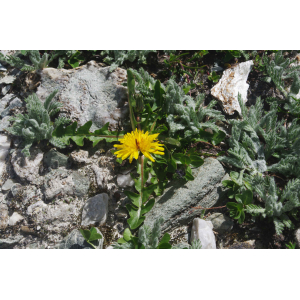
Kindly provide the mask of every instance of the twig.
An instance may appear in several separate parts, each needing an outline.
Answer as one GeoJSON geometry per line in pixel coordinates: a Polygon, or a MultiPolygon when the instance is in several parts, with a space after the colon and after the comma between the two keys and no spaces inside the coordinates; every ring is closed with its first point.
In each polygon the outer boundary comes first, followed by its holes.
{"type": "Polygon", "coordinates": [[[215,207],[207,208],[200,206],[191,208],[193,209],[188,213],[192,213],[194,210],[199,209],[209,210],[212,209],[219,209],[227,207],[225,206],[227,205],[223,206],[215,207]]]}

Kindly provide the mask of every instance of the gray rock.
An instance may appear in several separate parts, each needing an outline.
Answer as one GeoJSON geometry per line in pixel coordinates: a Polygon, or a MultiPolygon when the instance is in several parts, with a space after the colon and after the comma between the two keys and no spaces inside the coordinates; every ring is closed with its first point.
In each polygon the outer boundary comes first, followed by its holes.
{"type": "Polygon", "coordinates": [[[1,112],[1,116],[2,118],[8,116],[10,114],[10,110],[16,108],[22,107],[23,103],[22,102],[19,98],[16,98],[12,100],[7,108],[6,108],[1,112]]]}
{"type": "Polygon", "coordinates": [[[4,131],[8,126],[9,128],[10,123],[9,118],[10,120],[10,116],[8,116],[4,117],[4,118],[0,120],[0,132],[4,131]]]}
{"type": "Polygon", "coordinates": [[[25,218],[16,212],[14,212],[10,218],[8,223],[10,226],[14,226],[15,225],[19,222],[25,218]]]}
{"type": "Polygon", "coordinates": [[[0,62],[0,71],[4,71],[3,72],[7,71],[7,70],[0,62]]]}
{"type": "Polygon", "coordinates": [[[92,131],[101,128],[105,123],[109,122],[112,129],[117,129],[119,120],[122,116],[122,110],[127,99],[127,88],[119,84],[126,80],[126,71],[119,68],[113,72],[109,72],[109,67],[104,68],[92,61],[79,68],[71,70],[47,68],[40,71],[41,79],[41,83],[37,90],[37,94],[42,101],[55,89],[59,89],[58,97],[60,101],[64,106],[62,110],[68,112],[72,120],[77,120],[80,126],[91,120],[93,124],[91,128],[92,131]]]}
{"type": "Polygon", "coordinates": [[[37,149],[38,150],[32,152],[30,157],[25,157],[21,151],[22,150],[19,150],[15,151],[12,155],[11,162],[13,166],[15,172],[19,177],[22,180],[26,180],[30,182],[37,183],[37,179],[41,176],[39,176],[39,172],[40,164],[43,158],[43,154],[41,150],[37,149]]]}
{"type": "Polygon", "coordinates": [[[68,171],[64,169],[58,169],[50,171],[45,177],[44,186],[45,191],[44,194],[47,200],[50,200],[60,194],[62,196],[66,195],[73,196],[82,197],[87,194],[89,188],[90,182],[88,177],[80,174],[76,171],[68,171]]]}
{"type": "Polygon", "coordinates": [[[230,231],[233,227],[233,220],[221,213],[214,213],[205,220],[211,221],[213,225],[213,229],[217,232],[223,234],[230,231]]]}
{"type": "Polygon", "coordinates": [[[92,225],[96,223],[98,221],[100,225],[104,225],[106,222],[108,211],[108,196],[106,193],[102,193],[95,196],[87,200],[83,208],[82,215],[82,221],[81,225],[84,226],[92,225]]]}
{"type": "Polygon", "coordinates": [[[298,228],[295,232],[294,236],[295,234],[295,241],[297,245],[298,250],[300,247],[300,228],[298,228]]]}
{"type": "Polygon", "coordinates": [[[192,221],[199,214],[199,210],[192,210],[193,207],[201,206],[202,207],[213,207],[220,201],[223,199],[226,193],[221,183],[223,180],[228,179],[228,175],[225,175],[225,170],[217,159],[207,158],[202,166],[191,170],[195,179],[187,182],[183,179],[179,179],[169,183],[163,195],[159,197],[151,211],[146,214],[145,225],[152,227],[155,220],[160,217],[163,217],[165,221],[162,225],[162,231],[165,232],[182,225],[186,225],[192,221]]]}
{"type": "MultiPolygon", "coordinates": [[[[58,246],[57,248],[62,249],[94,249],[90,244],[86,242],[84,238],[78,229],[74,229],[58,246]]],[[[102,249],[103,247],[103,237],[102,239],[91,242],[96,246],[96,249],[102,249]]],[[[99,229],[97,228],[96,228],[98,233],[102,235],[103,236],[99,229]]]]}
{"type": "Polygon", "coordinates": [[[13,180],[9,179],[4,183],[3,187],[2,185],[2,190],[5,191],[6,191],[10,190],[15,183],[13,180]]]}
{"type": "Polygon", "coordinates": [[[51,167],[52,169],[56,169],[59,167],[67,167],[68,161],[68,157],[65,155],[59,152],[54,149],[52,149],[44,155],[44,162],[47,167],[51,167]]]}
{"type": "Polygon", "coordinates": [[[0,249],[9,248],[13,247],[14,246],[20,242],[22,240],[23,236],[21,235],[15,235],[17,236],[12,236],[6,239],[0,239],[0,249]]]}
{"type": "Polygon", "coordinates": [[[8,208],[6,204],[0,204],[0,229],[5,229],[7,227],[9,219],[8,210],[8,208]]]}
{"type": "Polygon", "coordinates": [[[16,183],[11,187],[11,191],[14,197],[15,197],[20,193],[22,189],[22,185],[18,183],[16,183]]]}
{"type": "Polygon", "coordinates": [[[4,95],[6,95],[10,89],[11,87],[11,85],[7,85],[5,86],[1,89],[1,93],[4,95]]]}

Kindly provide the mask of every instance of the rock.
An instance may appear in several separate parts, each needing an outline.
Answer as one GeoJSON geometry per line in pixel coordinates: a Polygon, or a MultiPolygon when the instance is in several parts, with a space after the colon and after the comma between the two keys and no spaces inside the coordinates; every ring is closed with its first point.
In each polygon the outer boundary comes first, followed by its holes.
{"type": "Polygon", "coordinates": [[[15,197],[20,193],[22,189],[22,185],[18,183],[15,183],[11,188],[12,195],[15,197]]]}
{"type": "Polygon", "coordinates": [[[22,150],[19,150],[15,151],[12,155],[11,161],[14,170],[21,180],[26,180],[33,183],[34,184],[38,184],[37,180],[40,176],[39,177],[39,172],[40,164],[43,158],[43,154],[41,150],[39,149],[36,150],[32,152],[30,157],[25,157],[21,151],[22,150]]]}
{"type": "Polygon", "coordinates": [[[87,162],[89,161],[88,156],[89,155],[88,151],[80,150],[76,152],[72,152],[70,155],[70,159],[71,159],[73,163],[77,164],[77,165],[89,163],[87,162]]]}
{"type": "Polygon", "coordinates": [[[11,85],[8,85],[4,86],[1,90],[2,95],[6,95],[10,89],[11,87],[11,85]]]}
{"type": "Polygon", "coordinates": [[[198,239],[201,241],[202,248],[200,249],[216,249],[216,242],[214,234],[212,230],[213,226],[212,222],[210,221],[206,221],[199,218],[194,218],[191,233],[191,242],[198,239]]]}
{"type": "Polygon", "coordinates": [[[4,185],[2,187],[2,191],[6,191],[10,190],[15,183],[13,180],[9,179],[4,183],[4,185]]]}
{"type": "Polygon", "coordinates": [[[108,196],[106,193],[102,193],[95,196],[89,199],[88,199],[84,205],[82,213],[82,221],[81,225],[83,226],[94,225],[98,221],[100,225],[104,225],[106,222],[108,211],[108,196]]]}
{"type": "Polygon", "coordinates": [[[52,169],[56,169],[60,167],[67,167],[68,161],[68,157],[65,155],[59,152],[54,149],[52,149],[44,155],[44,162],[47,167],[51,167],[52,169]]]}
{"type": "Polygon", "coordinates": [[[0,239],[0,249],[9,248],[13,247],[14,246],[20,242],[22,240],[23,236],[21,235],[15,235],[17,236],[12,236],[6,239],[0,239]]]}
{"type": "Polygon", "coordinates": [[[47,205],[42,201],[39,201],[31,205],[27,208],[27,213],[28,215],[32,215],[34,213],[38,213],[40,211],[47,209],[47,205]]]}
{"type": "Polygon", "coordinates": [[[16,212],[14,212],[10,218],[8,223],[10,226],[14,226],[15,225],[19,222],[24,219],[23,216],[22,216],[16,212]]]}
{"type": "Polygon", "coordinates": [[[210,221],[211,221],[213,225],[213,229],[217,232],[223,234],[229,232],[233,227],[233,221],[228,217],[221,213],[214,213],[205,220],[210,221]]]}
{"type": "Polygon", "coordinates": [[[0,71],[4,72],[8,70],[0,63],[0,71]]]}
{"type": "Polygon", "coordinates": [[[298,250],[300,247],[300,228],[298,228],[295,232],[294,236],[295,234],[295,241],[297,245],[298,250]]]}
{"type": "Polygon", "coordinates": [[[22,107],[23,103],[22,102],[19,98],[14,98],[10,103],[8,107],[4,109],[1,113],[1,117],[3,118],[9,115],[10,115],[10,110],[16,108],[22,107]]]}
{"type": "Polygon", "coordinates": [[[58,169],[50,171],[45,177],[44,185],[44,193],[46,200],[50,200],[57,196],[61,196],[62,197],[66,195],[73,196],[82,197],[87,194],[89,187],[90,183],[88,177],[80,174],[76,171],[68,171],[64,169],[58,169]]]}
{"type": "Polygon", "coordinates": [[[17,77],[10,75],[6,75],[8,76],[5,76],[1,78],[0,79],[0,84],[9,84],[13,83],[16,78],[17,77]]]}
{"type": "Polygon", "coordinates": [[[8,126],[9,128],[10,122],[10,116],[7,116],[3,118],[0,120],[0,132],[3,132],[8,126]]]}
{"type": "Polygon", "coordinates": [[[218,160],[211,158],[206,158],[204,164],[198,168],[192,169],[192,172],[195,179],[187,182],[183,179],[174,180],[168,184],[163,195],[159,197],[151,211],[146,214],[145,225],[152,227],[154,222],[157,218],[161,217],[165,220],[162,226],[162,231],[165,232],[170,231],[174,228],[189,224],[197,215],[199,215],[200,210],[192,210],[193,207],[201,206],[202,207],[212,207],[222,200],[226,194],[221,182],[224,180],[229,179],[228,174],[226,176],[224,169],[218,160]]]}
{"type": "Polygon", "coordinates": [[[108,181],[114,178],[112,177],[110,170],[106,167],[99,168],[96,164],[92,164],[94,165],[91,165],[91,168],[94,172],[96,177],[96,181],[99,188],[103,189],[108,187],[108,181]]]}
{"type": "Polygon", "coordinates": [[[127,186],[133,186],[134,184],[134,182],[130,174],[125,175],[121,175],[121,174],[117,176],[117,180],[118,186],[123,188],[127,186]]]}
{"type": "Polygon", "coordinates": [[[93,131],[102,127],[109,121],[112,130],[117,130],[119,120],[122,116],[122,110],[127,99],[127,88],[119,85],[126,80],[126,71],[119,68],[113,72],[109,72],[109,67],[102,67],[94,61],[91,61],[84,66],[71,70],[48,68],[39,71],[41,78],[41,83],[37,90],[37,94],[42,101],[55,89],[59,90],[58,95],[59,101],[65,106],[61,109],[69,113],[72,120],[77,120],[80,126],[91,120],[93,124],[90,130],[93,131]]]}
{"type": "MultiPolygon", "coordinates": [[[[59,244],[57,248],[62,249],[94,249],[90,244],[86,242],[86,241],[78,229],[75,229],[71,231],[71,233],[66,237],[65,237],[63,241],[59,244]]],[[[92,242],[96,247],[96,249],[102,249],[103,247],[103,238],[99,240],[97,240],[92,242]]],[[[103,237],[103,236],[99,229],[97,228],[96,228],[98,233],[103,237]]]]}
{"type": "Polygon", "coordinates": [[[222,77],[218,83],[211,89],[211,94],[218,99],[225,113],[230,115],[234,114],[235,109],[241,114],[241,109],[238,100],[238,94],[239,92],[244,103],[247,101],[247,93],[249,86],[246,82],[249,74],[251,70],[253,64],[252,60],[238,64],[236,67],[228,69],[224,71],[222,77]]]}
{"type": "Polygon", "coordinates": [[[9,219],[8,210],[8,208],[6,204],[0,204],[0,229],[6,229],[9,219]]]}
{"type": "Polygon", "coordinates": [[[41,228],[47,232],[48,232],[47,236],[48,240],[57,241],[57,239],[61,239],[61,233],[67,230],[77,222],[78,217],[80,213],[81,203],[79,200],[74,200],[69,204],[65,203],[62,201],[56,202],[52,204],[46,204],[42,201],[38,201],[38,202],[34,204],[29,206],[27,210],[27,215],[31,216],[31,219],[34,220],[35,229],[30,229],[34,232],[28,234],[35,234],[37,235],[41,228]]]}
{"type": "Polygon", "coordinates": [[[1,135],[0,133],[0,182],[1,184],[1,179],[4,172],[6,168],[6,161],[5,163],[6,158],[9,153],[10,146],[11,140],[5,135],[1,135]]]}
{"type": "Polygon", "coordinates": [[[236,242],[232,245],[227,248],[229,249],[254,249],[255,247],[255,240],[249,240],[251,241],[241,242],[236,242]]]}

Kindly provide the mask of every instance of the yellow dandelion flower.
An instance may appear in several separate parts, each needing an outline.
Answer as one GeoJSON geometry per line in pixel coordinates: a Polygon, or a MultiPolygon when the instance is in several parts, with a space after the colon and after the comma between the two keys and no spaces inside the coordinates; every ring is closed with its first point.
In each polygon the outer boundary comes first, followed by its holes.
{"type": "Polygon", "coordinates": [[[148,158],[153,162],[155,161],[151,154],[152,153],[162,155],[164,155],[164,151],[163,144],[161,144],[156,140],[159,134],[155,134],[149,135],[149,132],[144,133],[143,131],[136,129],[136,130],[126,134],[123,139],[118,140],[122,143],[113,146],[121,150],[115,151],[115,153],[119,159],[120,156],[122,160],[126,159],[129,155],[130,164],[134,158],[138,160],[139,152],[142,152],[144,156],[148,158]]]}

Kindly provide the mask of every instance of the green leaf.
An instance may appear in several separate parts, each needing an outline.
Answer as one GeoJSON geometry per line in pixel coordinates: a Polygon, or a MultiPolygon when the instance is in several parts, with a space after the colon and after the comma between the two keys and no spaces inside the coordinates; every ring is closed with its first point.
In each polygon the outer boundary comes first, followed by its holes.
{"type": "Polygon", "coordinates": [[[191,163],[191,159],[187,156],[185,154],[175,153],[174,155],[173,153],[173,158],[176,162],[177,163],[181,164],[188,165],[191,163]]]}
{"type": "Polygon", "coordinates": [[[190,155],[189,158],[190,156],[191,163],[190,163],[192,167],[200,167],[204,162],[204,160],[197,155],[190,155]]]}
{"type": "Polygon", "coordinates": [[[244,170],[243,170],[239,173],[234,171],[230,172],[230,176],[231,178],[234,182],[235,183],[239,186],[242,186],[243,184],[243,176],[244,170]]]}
{"type": "Polygon", "coordinates": [[[144,214],[150,211],[154,205],[155,203],[155,199],[150,199],[146,204],[142,206],[141,213],[142,214],[144,214]]]}
{"type": "Polygon", "coordinates": [[[248,205],[252,203],[253,199],[253,195],[252,191],[248,190],[245,191],[241,194],[237,194],[235,197],[238,202],[244,204],[244,205],[248,205]]]}
{"type": "Polygon", "coordinates": [[[89,241],[90,236],[91,234],[89,230],[79,229],[82,235],[85,239],[85,240],[89,241]]]}
{"type": "Polygon", "coordinates": [[[138,207],[139,207],[140,195],[141,194],[137,194],[130,191],[124,191],[124,193],[127,197],[131,199],[133,204],[138,207]]]}
{"type": "Polygon", "coordinates": [[[169,242],[171,238],[169,234],[167,233],[166,232],[160,241],[158,247],[162,244],[166,243],[170,243],[169,242]]]}
{"type": "Polygon", "coordinates": [[[164,244],[159,244],[157,248],[158,249],[171,249],[172,248],[171,244],[167,243],[162,243],[164,244]]]}
{"type": "Polygon", "coordinates": [[[214,132],[214,133],[211,140],[212,140],[212,144],[215,145],[217,145],[225,139],[226,135],[226,133],[220,130],[221,131],[214,132]]]}
{"type": "Polygon", "coordinates": [[[127,228],[124,230],[123,237],[126,242],[128,242],[130,239],[131,241],[131,239],[133,236],[129,228],[127,228]]]}
{"type": "Polygon", "coordinates": [[[235,183],[231,180],[224,180],[223,182],[222,180],[222,185],[226,188],[232,188],[234,184],[235,183]]]}
{"type": "Polygon", "coordinates": [[[93,226],[90,230],[90,234],[89,241],[93,241],[95,240],[102,239],[102,238],[101,234],[98,233],[96,228],[94,227],[93,226]]]}
{"type": "Polygon", "coordinates": [[[175,160],[171,159],[167,161],[167,166],[168,164],[167,171],[168,172],[174,173],[176,170],[176,164],[175,160]]]}
{"type": "Polygon", "coordinates": [[[80,61],[84,61],[85,59],[81,53],[80,51],[76,51],[70,58],[68,61],[69,64],[74,68],[78,67],[80,62],[80,61]]]}
{"type": "Polygon", "coordinates": [[[190,172],[186,170],[185,177],[185,179],[190,181],[194,180],[194,178],[191,172],[190,172]]]}
{"type": "Polygon", "coordinates": [[[163,105],[163,94],[165,93],[161,86],[161,84],[159,80],[158,79],[155,83],[154,88],[154,98],[156,99],[156,103],[158,107],[162,107],[163,105]]]}

